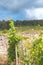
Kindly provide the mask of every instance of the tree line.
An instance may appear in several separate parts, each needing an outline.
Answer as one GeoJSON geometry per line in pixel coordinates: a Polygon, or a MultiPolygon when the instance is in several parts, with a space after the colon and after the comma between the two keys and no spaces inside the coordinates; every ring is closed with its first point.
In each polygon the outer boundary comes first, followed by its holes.
{"type": "MultiPolygon", "coordinates": [[[[39,26],[37,25],[43,26],[43,20],[17,20],[15,21],[13,20],[16,27],[23,26],[39,26]]],[[[5,21],[6,20],[2,20],[1,22],[0,20],[0,30],[7,29],[11,28],[9,26],[9,20],[5,21]]]]}

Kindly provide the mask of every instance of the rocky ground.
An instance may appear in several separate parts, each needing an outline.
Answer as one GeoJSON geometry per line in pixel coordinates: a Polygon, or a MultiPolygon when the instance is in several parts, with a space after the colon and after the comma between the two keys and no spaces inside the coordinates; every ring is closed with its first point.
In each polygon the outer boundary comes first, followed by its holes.
{"type": "MultiPolygon", "coordinates": [[[[8,44],[8,40],[5,35],[0,35],[0,64],[5,65],[7,64],[7,60],[6,57],[7,59],[7,54],[8,44]]],[[[33,37],[36,37],[36,39],[39,35],[39,33],[25,33],[23,32],[19,35],[24,36],[29,36],[29,39],[27,39],[27,42],[31,42],[33,39],[33,37]]],[[[21,43],[23,43],[22,41],[21,43]]],[[[23,46],[22,44],[21,46],[23,46]]]]}
{"type": "Polygon", "coordinates": [[[7,59],[7,53],[8,45],[8,41],[5,35],[0,35],[0,64],[5,65],[7,61],[6,57],[7,59]]]}

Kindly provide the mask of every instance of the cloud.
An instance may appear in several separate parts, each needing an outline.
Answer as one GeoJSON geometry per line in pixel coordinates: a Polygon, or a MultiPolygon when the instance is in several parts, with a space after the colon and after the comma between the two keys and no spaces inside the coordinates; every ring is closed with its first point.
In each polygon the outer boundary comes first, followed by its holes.
{"type": "Polygon", "coordinates": [[[21,10],[22,8],[22,10],[26,8],[38,7],[42,5],[43,7],[43,0],[0,0],[0,8],[5,10],[16,11],[21,10]]]}
{"type": "Polygon", "coordinates": [[[23,18],[25,14],[25,17],[26,19],[43,19],[43,0],[0,0],[0,13],[2,11],[3,14],[0,15],[5,15],[5,14],[12,15],[12,16],[16,16],[17,17],[18,14],[18,17],[20,18],[20,16],[23,18]],[[21,14],[21,13],[23,13],[21,14]],[[19,16],[19,15],[21,15],[19,16]],[[24,12],[25,11],[25,12],[24,12]],[[6,12],[6,13],[5,12],[6,12]],[[4,13],[5,13],[5,14],[4,13]]]}
{"type": "Polygon", "coordinates": [[[13,11],[14,9],[15,11],[20,9],[24,7],[29,1],[30,0],[0,0],[0,8],[1,8],[13,11]]]}
{"type": "Polygon", "coordinates": [[[43,8],[34,8],[32,9],[26,9],[25,12],[25,18],[28,19],[43,19],[43,8]]]}
{"type": "Polygon", "coordinates": [[[43,7],[43,0],[36,0],[35,2],[35,6],[38,7],[43,7]]]}
{"type": "Polygon", "coordinates": [[[43,5],[43,0],[36,0],[36,4],[41,5],[43,5]]]}

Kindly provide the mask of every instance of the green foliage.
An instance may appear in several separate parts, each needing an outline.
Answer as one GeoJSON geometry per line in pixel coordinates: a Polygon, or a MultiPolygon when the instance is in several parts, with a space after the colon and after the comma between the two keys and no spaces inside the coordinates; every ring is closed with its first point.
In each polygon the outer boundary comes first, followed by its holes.
{"type": "Polygon", "coordinates": [[[10,24],[9,25],[10,27],[8,35],[9,42],[8,55],[8,56],[11,61],[15,61],[14,60],[16,56],[15,51],[15,46],[18,45],[18,44],[20,40],[20,39],[15,29],[14,23],[11,19],[9,22],[10,24]]]}
{"type": "MultiPolygon", "coordinates": [[[[43,27],[39,27],[42,26],[43,26],[43,20],[23,20],[25,21],[17,20],[18,21],[11,20],[14,21],[15,26],[18,27],[22,27],[27,26],[25,27],[30,26],[30,27],[33,26],[33,27],[36,26],[40,29],[40,28],[43,29],[43,27]]],[[[9,26],[9,20],[5,21],[6,20],[2,20],[1,22],[0,20],[0,30],[6,30],[7,28],[7,31],[10,27],[9,26]]],[[[21,29],[24,30],[26,28],[21,29]]]]}
{"type": "Polygon", "coordinates": [[[24,48],[28,50],[25,51],[25,55],[23,57],[24,59],[23,64],[26,65],[26,64],[29,65],[43,65],[43,36],[42,32],[39,36],[39,38],[34,40],[34,42],[32,42],[32,47],[29,49],[26,48],[28,47],[24,48]],[[27,54],[28,52],[28,56],[27,54]]]}

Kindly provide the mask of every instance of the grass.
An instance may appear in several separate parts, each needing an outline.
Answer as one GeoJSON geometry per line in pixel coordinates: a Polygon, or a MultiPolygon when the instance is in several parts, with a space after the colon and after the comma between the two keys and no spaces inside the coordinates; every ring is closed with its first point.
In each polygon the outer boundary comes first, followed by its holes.
{"type": "Polygon", "coordinates": [[[21,32],[19,33],[24,32],[31,33],[34,32],[32,33],[37,32],[43,31],[43,26],[22,26],[20,27],[16,27],[17,32],[21,32]]]}
{"type": "MultiPolygon", "coordinates": [[[[43,26],[21,26],[21,27],[16,27],[16,31],[21,34],[23,32],[25,33],[26,32],[26,33],[32,33],[33,34],[34,33],[40,32],[43,31],[43,26]]],[[[2,30],[0,31],[0,35],[4,33],[5,34],[5,33],[8,33],[8,30],[2,30]]],[[[25,36],[23,37],[23,41],[25,39],[25,40],[29,38],[28,36],[26,37],[25,36]]],[[[28,44],[27,47],[28,47],[28,44]]],[[[10,64],[13,65],[13,64],[10,64]]],[[[27,43],[28,41],[26,43],[27,43]]],[[[26,45],[25,46],[26,47],[26,45]]],[[[31,39],[31,38],[30,39],[31,39]]],[[[0,57],[1,58],[1,57],[0,57]]],[[[1,60],[1,59],[0,60],[1,60]]]]}
{"type": "MultiPolygon", "coordinates": [[[[20,33],[24,32],[25,33],[37,33],[43,31],[43,26],[21,26],[19,27],[15,27],[17,32],[20,33]]],[[[7,33],[9,31],[7,30],[0,30],[0,35],[4,33],[7,33]]]]}

